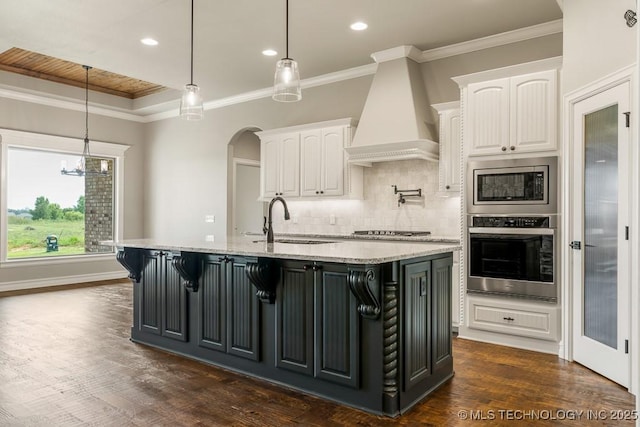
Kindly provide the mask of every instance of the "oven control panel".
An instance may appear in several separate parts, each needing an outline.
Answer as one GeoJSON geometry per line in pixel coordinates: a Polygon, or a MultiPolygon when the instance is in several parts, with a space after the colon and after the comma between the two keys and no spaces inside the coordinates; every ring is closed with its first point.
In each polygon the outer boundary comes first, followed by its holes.
{"type": "Polygon", "coordinates": [[[550,217],[536,217],[510,216],[476,216],[472,218],[472,226],[475,227],[510,228],[550,228],[550,217]]]}

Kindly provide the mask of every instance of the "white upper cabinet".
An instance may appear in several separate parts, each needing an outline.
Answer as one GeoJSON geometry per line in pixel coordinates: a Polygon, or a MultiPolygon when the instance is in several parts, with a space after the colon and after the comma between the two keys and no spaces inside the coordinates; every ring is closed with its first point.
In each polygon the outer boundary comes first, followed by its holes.
{"type": "Polygon", "coordinates": [[[463,138],[465,156],[498,155],[503,154],[507,155],[543,151],[552,152],[557,150],[557,129],[558,95],[557,84],[560,61],[558,57],[454,78],[461,87],[464,123],[463,138]]]}
{"type": "Polygon", "coordinates": [[[509,145],[509,79],[500,79],[491,81],[470,84],[468,88],[467,111],[465,118],[465,138],[471,142],[469,154],[494,154],[501,151],[505,151],[509,145]]]}
{"type": "Polygon", "coordinates": [[[432,107],[438,111],[439,117],[439,191],[442,192],[459,193],[461,177],[460,175],[461,155],[461,116],[459,107],[460,103],[458,101],[432,105],[432,107]]]}
{"type": "Polygon", "coordinates": [[[262,197],[267,198],[279,195],[291,197],[318,198],[323,197],[346,198],[362,198],[363,167],[348,165],[344,148],[350,144],[354,129],[354,122],[350,118],[272,130],[257,133],[261,140],[261,179],[262,197]]]}
{"type": "Polygon", "coordinates": [[[301,132],[301,196],[342,196],[344,192],[344,173],[345,167],[344,160],[345,126],[319,129],[301,132]]]}
{"type": "Polygon", "coordinates": [[[299,157],[300,149],[299,134],[294,134],[271,135],[265,138],[261,142],[261,194],[265,197],[286,196],[290,197],[299,195],[299,157]]]}
{"type": "Polygon", "coordinates": [[[510,79],[510,106],[511,116],[510,139],[518,151],[540,151],[555,150],[557,146],[556,140],[557,128],[557,73],[555,69],[536,73],[514,77],[510,79]]]}

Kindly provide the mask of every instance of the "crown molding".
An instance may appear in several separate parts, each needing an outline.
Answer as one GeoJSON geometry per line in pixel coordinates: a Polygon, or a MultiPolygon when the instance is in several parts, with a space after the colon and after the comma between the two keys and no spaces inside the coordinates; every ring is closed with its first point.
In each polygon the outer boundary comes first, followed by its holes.
{"type": "MultiPolygon", "coordinates": [[[[84,101],[54,97],[50,95],[42,95],[30,92],[22,91],[17,88],[12,88],[4,86],[0,86],[0,98],[5,98],[10,99],[63,109],[84,112],[85,108],[84,101]]],[[[88,109],[90,113],[120,119],[137,122],[146,122],[145,117],[134,113],[125,112],[118,110],[113,107],[92,105],[90,102],[88,109]]]]}
{"type": "MultiPolygon", "coordinates": [[[[411,45],[400,46],[371,54],[375,63],[365,65],[322,75],[302,80],[301,85],[302,89],[320,86],[374,74],[379,63],[405,57],[419,63],[427,62],[544,36],[562,32],[562,19],[541,24],[481,38],[448,46],[422,51],[411,45]]],[[[146,123],[173,118],[179,116],[178,99],[153,106],[164,111],[150,114],[134,110],[124,111],[118,108],[105,105],[89,105],[89,113],[141,123],[146,123]]],[[[84,111],[84,102],[69,98],[56,97],[49,95],[31,92],[15,87],[0,84],[0,98],[5,98],[75,111],[84,111]]],[[[210,101],[203,103],[205,111],[265,98],[271,97],[273,88],[269,87],[210,101]]],[[[146,106],[143,110],[150,108],[146,106]]]]}
{"type": "Polygon", "coordinates": [[[489,36],[477,39],[425,51],[422,52],[421,57],[417,62],[423,63],[440,59],[504,45],[536,38],[563,32],[563,23],[561,19],[549,22],[489,36]]]}
{"type": "MultiPolygon", "coordinates": [[[[352,68],[345,70],[301,80],[301,88],[306,89],[374,74],[377,68],[377,63],[352,68]]],[[[211,101],[204,102],[203,108],[206,111],[260,99],[272,97],[273,88],[269,87],[211,101]]],[[[176,107],[169,111],[149,115],[145,117],[145,122],[150,122],[172,118],[179,116],[179,109],[176,107]]]]}

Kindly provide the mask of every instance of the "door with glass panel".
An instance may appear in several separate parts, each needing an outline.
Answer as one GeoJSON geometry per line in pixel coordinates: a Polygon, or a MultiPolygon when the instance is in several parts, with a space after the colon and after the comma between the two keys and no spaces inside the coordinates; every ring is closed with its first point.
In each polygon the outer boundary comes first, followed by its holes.
{"type": "Polygon", "coordinates": [[[624,386],[629,387],[629,364],[628,344],[630,323],[629,248],[629,152],[630,134],[627,115],[629,111],[629,83],[623,83],[579,102],[574,106],[573,125],[573,170],[569,196],[573,202],[573,215],[570,233],[572,242],[573,310],[573,358],[577,362],[624,386]]]}

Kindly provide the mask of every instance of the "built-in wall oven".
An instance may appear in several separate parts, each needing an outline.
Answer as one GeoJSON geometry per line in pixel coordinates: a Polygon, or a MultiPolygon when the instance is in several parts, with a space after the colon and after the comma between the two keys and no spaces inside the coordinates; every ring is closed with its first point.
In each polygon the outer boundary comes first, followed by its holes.
{"type": "Polygon", "coordinates": [[[467,165],[466,203],[467,210],[467,292],[491,294],[551,301],[557,301],[557,279],[558,275],[557,254],[557,157],[537,157],[531,158],[469,161],[467,165]]]}
{"type": "Polygon", "coordinates": [[[468,268],[467,291],[471,293],[481,293],[503,295],[552,301],[557,301],[556,268],[557,251],[556,238],[556,216],[469,216],[468,239],[468,268]]]}

